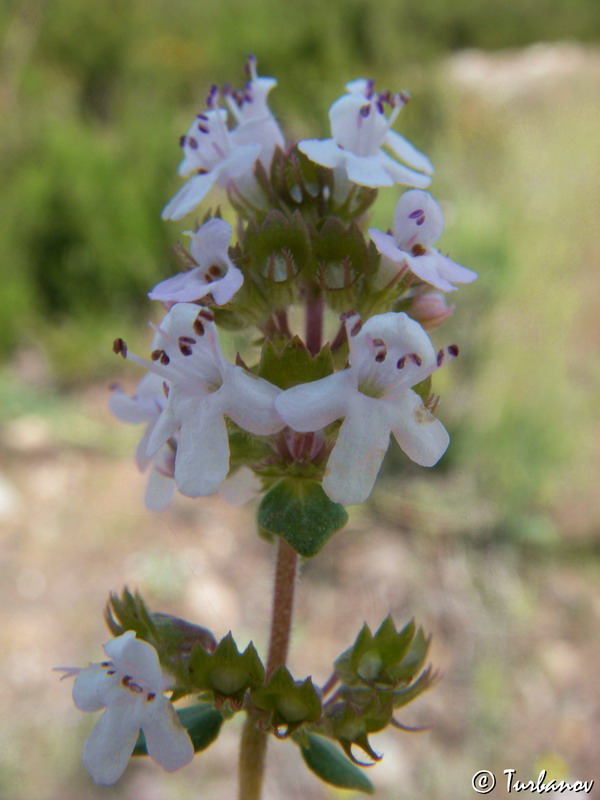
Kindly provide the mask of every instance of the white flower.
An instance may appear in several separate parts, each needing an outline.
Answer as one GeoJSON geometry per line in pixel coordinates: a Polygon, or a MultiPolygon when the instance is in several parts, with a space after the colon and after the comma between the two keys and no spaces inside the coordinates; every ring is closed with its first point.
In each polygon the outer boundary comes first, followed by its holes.
{"type": "Polygon", "coordinates": [[[397,204],[394,217],[393,234],[387,234],[373,228],[368,230],[371,238],[381,254],[394,263],[407,266],[419,279],[441,290],[448,292],[456,289],[452,282],[467,283],[474,281],[477,277],[477,273],[456,263],[430,245],[439,239],[444,229],[444,220],[440,206],[429,193],[418,189],[414,189],[406,192],[401,196],[397,204]]]}
{"type": "Polygon", "coordinates": [[[227,303],[242,286],[244,278],[242,272],[233,264],[227,252],[232,233],[231,225],[223,219],[213,217],[193,232],[187,232],[191,237],[190,251],[192,268],[160,282],[149,294],[149,298],[169,304],[196,301],[211,294],[216,304],[221,305],[227,303]]]}
{"type": "Polygon", "coordinates": [[[120,386],[115,386],[109,400],[110,411],[120,420],[134,424],[147,423],[145,431],[140,440],[136,450],[136,463],[142,473],[151,466],[145,494],[145,507],[152,511],[162,511],[169,505],[172,499],[175,484],[173,480],[174,466],[175,441],[168,441],[151,456],[146,455],[149,438],[160,415],[166,404],[163,381],[158,375],[148,373],[139,383],[134,393],[129,397],[120,386]]]}
{"type": "Polygon", "coordinates": [[[134,631],[129,631],[109,642],[103,647],[109,660],[92,664],[86,668],[56,668],[66,673],[63,677],[77,676],[73,688],[73,699],[78,709],[86,711],[106,710],[84,743],[82,760],[95,782],[102,785],[111,785],[120,778],[134,749],[140,729],[144,732],[148,753],[156,762],[169,771],[178,769],[191,761],[194,754],[193,745],[187,732],[180,722],[173,707],[163,693],[169,687],[169,680],[162,672],[156,650],[149,643],[136,639],[134,631]]]}
{"type": "Polygon", "coordinates": [[[243,92],[225,91],[225,99],[238,125],[232,132],[227,125],[227,110],[218,106],[219,92],[216,86],[212,87],[207,99],[208,110],[197,115],[187,132],[180,141],[185,155],[178,169],[181,175],[195,173],[167,204],[162,213],[163,219],[180,219],[198,205],[214,185],[225,186],[231,181],[236,181],[250,175],[258,158],[268,169],[276,146],[283,146],[284,140],[278,125],[267,106],[266,96],[277,82],[271,78],[259,78],[256,73],[256,61],[251,57],[247,63],[251,78],[243,92]]]}
{"type": "Polygon", "coordinates": [[[445,452],[450,439],[443,426],[432,414],[412,387],[426,378],[441,364],[446,354],[453,356],[458,352],[454,347],[436,354],[429,338],[420,325],[403,313],[388,312],[371,317],[362,327],[357,315],[348,316],[345,323],[350,349],[349,367],[317,381],[298,385],[283,392],[275,402],[280,415],[292,429],[303,432],[321,429],[340,418],[344,420],[328,462],[322,486],[331,499],[346,505],[364,502],[370,494],[389,443],[389,437],[392,432],[403,451],[414,461],[423,466],[433,466],[445,452]]]}
{"type": "Polygon", "coordinates": [[[157,330],[151,363],[127,352],[122,342],[119,351],[164,379],[168,395],[167,402],[149,436],[146,453],[150,457],[177,434],[177,446],[174,475],[177,488],[184,494],[192,497],[215,493],[229,472],[229,445],[225,415],[240,427],[254,434],[267,435],[281,430],[285,425],[275,410],[274,400],[281,390],[264,380],[225,360],[219,348],[216,329],[210,313],[193,304],[179,303],[170,310],[157,330]]]}
{"type": "Polygon", "coordinates": [[[362,186],[373,187],[388,186],[397,183],[421,187],[428,186],[433,168],[429,159],[403,137],[390,128],[409,97],[403,92],[393,94],[389,92],[374,93],[372,81],[360,79],[347,84],[347,93],[334,102],[329,111],[332,138],[323,140],[313,139],[302,140],[298,144],[299,149],[313,161],[329,168],[344,167],[351,181],[362,186]],[[381,147],[386,147],[414,169],[409,169],[384,152],[381,147]],[[385,104],[392,108],[392,113],[386,119],[385,104]]]}

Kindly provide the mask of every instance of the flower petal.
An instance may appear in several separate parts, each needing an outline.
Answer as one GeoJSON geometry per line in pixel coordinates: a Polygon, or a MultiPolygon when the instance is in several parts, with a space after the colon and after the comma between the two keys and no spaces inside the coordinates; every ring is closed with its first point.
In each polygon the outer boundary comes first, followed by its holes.
{"type": "Polygon", "coordinates": [[[159,512],[164,510],[170,505],[174,493],[175,485],[174,479],[164,474],[154,467],[150,472],[144,498],[145,507],[150,511],[159,512]]]}
{"type": "Polygon", "coordinates": [[[345,160],[345,155],[344,150],[337,145],[333,139],[326,139],[322,140],[316,139],[306,139],[298,142],[298,149],[302,152],[312,161],[326,167],[334,168],[343,164],[345,160]]]}
{"type": "Polygon", "coordinates": [[[479,276],[476,272],[457,263],[448,257],[436,250],[436,267],[440,276],[448,280],[458,283],[469,283],[475,280],[479,276]]]}
{"type": "Polygon", "coordinates": [[[185,495],[193,497],[208,495],[216,492],[227,475],[229,468],[229,445],[227,431],[220,403],[214,399],[218,393],[203,398],[194,408],[192,400],[188,411],[182,414],[181,430],[178,442],[175,464],[175,481],[178,489],[185,495]]]}
{"type": "Polygon", "coordinates": [[[212,291],[212,286],[205,280],[202,269],[198,267],[187,271],[179,273],[158,283],[148,294],[149,299],[165,302],[178,303],[190,302],[203,298],[212,291]]]}
{"type": "Polygon", "coordinates": [[[439,262],[436,256],[436,251],[433,250],[423,255],[415,256],[408,256],[406,260],[409,268],[412,273],[423,281],[442,291],[447,292],[453,291],[457,288],[451,282],[441,275],[438,266],[439,262]]]}
{"type": "Polygon", "coordinates": [[[164,220],[170,219],[177,220],[183,217],[196,207],[203,199],[217,181],[217,174],[213,171],[195,175],[186,182],[166,205],[163,210],[161,215],[164,220]]]}
{"type": "Polygon", "coordinates": [[[400,263],[406,260],[406,253],[398,248],[394,238],[391,234],[386,234],[379,230],[371,227],[368,232],[379,253],[396,263],[400,263]]]}
{"type": "Polygon", "coordinates": [[[73,699],[77,708],[83,711],[95,711],[105,706],[107,697],[114,683],[114,677],[107,675],[107,670],[96,664],[79,671],[74,682],[72,692],[73,699]]]}
{"type": "Polygon", "coordinates": [[[418,171],[430,175],[434,172],[434,168],[428,157],[420,151],[409,141],[406,138],[395,131],[389,130],[384,141],[384,146],[388,147],[403,161],[418,171]]]}
{"type": "Polygon", "coordinates": [[[153,646],[144,640],[137,639],[134,631],[129,631],[111,640],[104,646],[104,650],[114,663],[119,672],[132,676],[137,683],[145,684],[146,687],[156,692],[161,691],[163,677],[157,652],[153,646]]]}
{"type": "Polygon", "coordinates": [[[111,785],[120,778],[126,767],[135,745],[140,727],[140,703],[144,701],[137,698],[131,701],[127,700],[127,693],[123,692],[123,702],[109,706],[85,741],[83,748],[82,761],[95,783],[102,785],[111,785]]]}
{"type": "Polygon", "coordinates": [[[275,400],[281,393],[280,389],[267,381],[248,372],[237,366],[227,365],[226,378],[221,391],[223,398],[222,409],[234,422],[244,429],[252,433],[263,435],[275,433],[284,427],[284,422],[276,411],[275,400]]]}
{"type": "Polygon", "coordinates": [[[395,237],[400,248],[409,250],[417,242],[426,247],[436,242],[442,235],[444,228],[444,220],[441,208],[431,194],[420,189],[415,189],[405,192],[399,199],[395,209],[393,229],[395,237]]]}
{"type": "Polygon", "coordinates": [[[243,273],[236,266],[230,266],[225,275],[222,279],[213,281],[212,283],[208,284],[209,290],[216,304],[221,305],[228,303],[241,287],[244,281],[243,273]]]}
{"type": "Polygon", "coordinates": [[[142,723],[142,729],[145,736],[148,753],[150,757],[168,771],[173,771],[187,764],[193,759],[194,749],[188,733],[179,720],[171,703],[163,695],[158,695],[152,700],[147,702],[145,709],[145,718],[142,723]]]}
{"type": "Polygon", "coordinates": [[[382,186],[390,186],[394,184],[395,179],[384,164],[385,157],[383,152],[367,156],[360,156],[348,151],[344,151],[345,164],[348,176],[353,182],[359,185],[375,188],[382,186]]]}
{"type": "Polygon", "coordinates": [[[389,444],[390,426],[381,401],[362,395],[357,395],[352,398],[352,408],[346,417],[340,429],[337,440],[329,459],[323,481],[323,489],[331,499],[344,505],[350,505],[364,502],[370,494],[389,444]]]}
{"type": "Polygon", "coordinates": [[[346,414],[348,396],[356,391],[356,383],[350,370],[342,370],[319,380],[295,386],[281,393],[274,403],[281,417],[292,429],[301,432],[318,431],[346,414]]]}
{"type": "Polygon", "coordinates": [[[408,390],[403,393],[403,397],[395,402],[396,419],[392,432],[401,448],[410,459],[421,466],[430,467],[436,464],[447,449],[449,442],[449,436],[442,423],[433,416],[425,407],[420,397],[413,390],[408,390]]]}
{"type": "Polygon", "coordinates": [[[416,187],[427,187],[431,182],[431,178],[429,175],[410,169],[399,163],[381,150],[380,153],[380,158],[382,166],[393,179],[394,182],[416,187]]]}

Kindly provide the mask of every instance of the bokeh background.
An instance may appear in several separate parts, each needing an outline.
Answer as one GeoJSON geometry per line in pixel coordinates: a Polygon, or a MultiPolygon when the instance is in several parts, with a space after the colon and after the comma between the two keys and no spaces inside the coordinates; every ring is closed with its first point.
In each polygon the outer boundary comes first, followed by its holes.
{"type": "MultiPolygon", "coordinates": [[[[479,769],[495,770],[500,781],[490,798],[507,797],[503,770],[513,768],[524,781],[547,769],[556,778],[600,779],[600,492],[599,384],[600,206],[600,7],[595,0],[437,0],[252,1],[142,0],[5,0],[0,6],[0,485],[2,645],[0,649],[0,799],[5,800],[167,800],[232,797],[239,725],[230,722],[213,748],[172,777],[148,762],[132,764],[117,787],[95,788],[79,763],[81,742],[95,719],[76,711],[51,667],[98,660],[107,634],[100,616],[108,593],[127,584],[142,591],[153,606],[211,626],[219,637],[232,628],[240,644],[252,639],[265,652],[270,600],[272,548],[256,536],[252,508],[233,509],[219,500],[178,498],[170,510],[155,516],[142,507],[144,477],[137,474],[131,455],[139,432],[112,419],[105,408],[109,384],[116,379],[131,387],[139,375],[111,353],[111,341],[120,334],[143,353],[153,315],[144,292],[176,269],[170,248],[184,228],[159,221],[160,210],[179,184],[177,140],[214,82],[241,85],[245,53],[257,54],[260,73],[279,77],[271,105],[289,137],[328,135],[327,110],[349,78],[374,77],[380,87],[408,88],[414,97],[396,125],[437,164],[432,191],[443,202],[448,226],[441,247],[481,274],[477,283],[456,292],[457,312],[435,336],[436,344],[459,343],[462,357],[439,374],[440,416],[452,433],[452,446],[437,469],[421,471],[392,448],[372,499],[302,572],[291,664],[294,674],[325,682],[331,662],[367,621],[375,627],[390,610],[399,624],[413,616],[433,635],[431,657],[444,679],[401,718],[407,724],[433,726],[424,734],[385,733],[373,739],[384,760],[369,773],[383,799],[472,797],[471,775],[479,769]]],[[[351,795],[323,786],[305,769],[293,744],[273,744],[265,797],[324,800],[351,795]]],[[[386,229],[398,192],[380,195],[371,222],[386,229]]]]}

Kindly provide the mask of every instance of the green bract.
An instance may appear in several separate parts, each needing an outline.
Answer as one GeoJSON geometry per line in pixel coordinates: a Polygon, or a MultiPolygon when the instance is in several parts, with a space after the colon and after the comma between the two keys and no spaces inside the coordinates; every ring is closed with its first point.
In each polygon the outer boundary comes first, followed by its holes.
{"type": "Polygon", "coordinates": [[[282,479],[266,493],[261,502],[258,512],[258,522],[262,529],[270,534],[277,534],[287,541],[298,554],[306,558],[315,556],[334,533],[345,525],[348,516],[343,506],[330,500],[318,482],[304,479],[282,479]]]}

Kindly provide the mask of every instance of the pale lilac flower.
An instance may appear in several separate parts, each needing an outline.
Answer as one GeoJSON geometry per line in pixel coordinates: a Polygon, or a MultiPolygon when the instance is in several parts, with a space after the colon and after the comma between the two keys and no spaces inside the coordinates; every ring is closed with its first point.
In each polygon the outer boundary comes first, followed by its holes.
{"type": "Polygon", "coordinates": [[[267,105],[266,96],[277,82],[271,78],[261,78],[256,75],[256,61],[250,57],[248,64],[251,79],[242,92],[225,91],[225,99],[238,125],[231,131],[227,124],[227,110],[219,106],[220,95],[217,86],[212,87],[207,99],[208,110],[197,115],[187,132],[180,141],[185,155],[178,169],[181,175],[194,174],[167,204],[162,213],[163,219],[179,219],[188,213],[200,203],[214,185],[225,186],[231,181],[235,182],[251,175],[258,158],[268,169],[276,146],[283,146],[283,137],[279,127],[267,105]]]}
{"type": "Polygon", "coordinates": [[[86,668],[56,668],[66,673],[63,677],[77,676],[73,687],[73,699],[78,709],[85,711],[96,711],[105,707],[104,713],[84,743],[82,760],[96,784],[107,785],[115,783],[123,773],[135,746],[140,730],[144,732],[148,753],[152,759],[170,772],[192,761],[194,750],[189,735],[180,722],[173,707],[163,693],[171,685],[168,677],[162,673],[156,649],[147,642],[136,639],[134,630],[128,632],[108,642],[104,647],[108,660],[91,664],[86,668]]]}
{"type": "Polygon", "coordinates": [[[433,466],[445,452],[450,438],[442,425],[432,414],[412,387],[426,378],[440,365],[446,356],[457,355],[455,347],[436,353],[429,338],[421,326],[404,313],[389,312],[373,316],[362,326],[358,315],[350,315],[345,322],[350,350],[349,367],[317,381],[298,385],[283,392],[276,400],[276,408],[286,423],[295,430],[303,432],[321,429],[338,419],[344,419],[328,462],[322,486],[331,499],[346,505],[364,502],[372,490],[392,433],[403,451],[415,462],[423,466],[433,466]]]}
{"type": "Polygon", "coordinates": [[[384,257],[395,263],[406,267],[421,280],[443,291],[452,291],[457,288],[453,283],[469,283],[477,279],[477,273],[455,262],[431,245],[440,238],[444,229],[444,221],[441,208],[430,193],[413,188],[402,195],[397,204],[394,217],[393,234],[387,234],[374,228],[369,229],[370,236],[378,250],[384,257]]]}
{"type": "Polygon", "coordinates": [[[399,183],[411,186],[425,187],[429,185],[433,168],[429,159],[403,137],[390,128],[408,99],[407,93],[401,92],[393,94],[389,92],[375,93],[372,80],[359,79],[346,85],[348,92],[334,102],[329,111],[332,138],[323,140],[315,139],[302,140],[298,144],[299,149],[313,161],[329,168],[343,167],[351,181],[362,186],[373,187],[387,186],[399,183]],[[410,169],[384,152],[383,147],[392,151],[394,155],[415,169],[410,169]],[[385,116],[386,104],[392,109],[390,116],[385,116]]]}
{"type": "Polygon", "coordinates": [[[144,500],[147,509],[153,511],[161,511],[168,507],[172,499],[175,485],[173,480],[174,470],[175,441],[168,441],[151,456],[147,455],[148,441],[156,423],[166,404],[163,381],[158,375],[148,373],[139,383],[134,393],[128,396],[120,386],[114,386],[109,402],[110,411],[119,419],[125,422],[136,424],[146,423],[146,427],[136,449],[136,463],[142,473],[150,467],[144,500]]]}
{"type": "Polygon", "coordinates": [[[118,344],[117,349],[164,380],[168,400],[149,436],[146,454],[152,456],[169,440],[177,436],[174,477],[177,487],[183,494],[193,497],[215,493],[229,472],[229,446],[226,416],[243,429],[258,435],[273,434],[285,426],[275,409],[274,400],[281,390],[244,369],[225,360],[220,350],[216,328],[209,312],[193,304],[179,303],[170,310],[156,332],[151,363],[127,352],[124,343],[118,344]]]}
{"type": "Polygon", "coordinates": [[[244,278],[242,273],[232,262],[227,251],[232,233],[232,226],[222,218],[211,218],[194,232],[187,232],[191,237],[190,252],[192,268],[160,282],[149,294],[149,298],[170,304],[200,300],[210,294],[216,304],[223,305],[233,297],[242,285],[244,278]]]}

